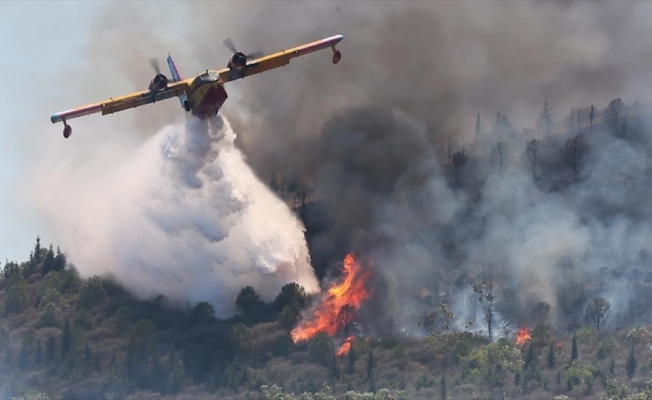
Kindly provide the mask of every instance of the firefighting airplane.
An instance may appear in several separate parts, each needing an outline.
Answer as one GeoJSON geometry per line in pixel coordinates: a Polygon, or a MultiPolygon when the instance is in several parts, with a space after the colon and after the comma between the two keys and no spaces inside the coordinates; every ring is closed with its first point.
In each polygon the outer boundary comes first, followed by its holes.
{"type": "Polygon", "coordinates": [[[225,69],[217,70],[209,70],[193,78],[182,79],[171,56],[166,57],[171,76],[171,80],[160,72],[156,59],[149,60],[156,72],[147,90],[141,91],[53,114],[50,119],[52,123],[63,122],[64,126],[63,133],[64,138],[69,138],[73,130],[67,120],[100,112],[105,115],[153,103],[174,97],[178,97],[182,106],[185,110],[202,119],[216,114],[228,97],[222,84],[287,65],[291,59],[330,47],[333,51],[332,62],[337,65],[341,58],[341,53],[335,47],[343,38],[342,34],[327,38],[265,56],[259,53],[245,54],[237,50],[230,39],[224,40],[224,45],[234,53],[225,69]],[[247,60],[254,57],[252,61],[247,60]]]}

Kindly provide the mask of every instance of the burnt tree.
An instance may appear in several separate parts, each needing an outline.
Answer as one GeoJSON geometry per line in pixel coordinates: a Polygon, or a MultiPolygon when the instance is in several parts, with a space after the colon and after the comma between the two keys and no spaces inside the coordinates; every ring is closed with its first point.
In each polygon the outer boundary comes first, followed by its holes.
{"type": "Polygon", "coordinates": [[[583,171],[588,157],[589,146],[585,137],[581,132],[566,141],[565,147],[561,150],[561,160],[572,172],[575,179],[578,179],[583,171]]]}
{"type": "Polygon", "coordinates": [[[508,150],[506,145],[504,141],[499,141],[492,149],[490,155],[490,161],[493,166],[497,168],[501,176],[507,167],[509,162],[509,155],[508,150]]]}
{"type": "Polygon", "coordinates": [[[523,162],[527,170],[532,174],[532,178],[535,179],[537,170],[537,168],[541,163],[543,159],[543,152],[541,144],[537,139],[531,139],[526,146],[525,151],[523,155],[523,162]]]}
{"type": "Polygon", "coordinates": [[[488,337],[490,342],[492,341],[495,315],[494,306],[495,299],[494,288],[494,284],[486,280],[472,284],[474,293],[476,294],[483,310],[485,323],[487,327],[488,337]]]}
{"type": "Polygon", "coordinates": [[[618,98],[611,101],[608,106],[605,110],[604,113],[605,122],[611,132],[617,137],[621,137],[622,133],[622,124],[625,107],[623,101],[619,98],[618,98]]]}

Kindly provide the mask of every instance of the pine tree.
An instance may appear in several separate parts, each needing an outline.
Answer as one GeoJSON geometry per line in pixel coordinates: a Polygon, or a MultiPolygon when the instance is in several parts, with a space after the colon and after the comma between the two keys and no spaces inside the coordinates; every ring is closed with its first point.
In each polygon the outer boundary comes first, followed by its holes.
{"type": "Polygon", "coordinates": [[[626,368],[629,379],[632,379],[636,371],[637,367],[637,361],[634,352],[634,344],[632,343],[630,348],[630,352],[626,363],[626,368]]]}
{"type": "Polygon", "coordinates": [[[591,105],[589,114],[590,124],[590,131],[592,135],[593,133],[593,122],[595,114],[595,110],[594,105],[591,105]]]}
{"type": "Polygon", "coordinates": [[[555,361],[555,357],[553,344],[552,343],[549,345],[547,361],[548,367],[550,369],[552,369],[554,367],[555,361]]]}
{"type": "Polygon", "coordinates": [[[55,267],[55,256],[52,245],[51,244],[48,250],[45,255],[45,259],[44,260],[42,269],[43,275],[45,275],[49,272],[53,270],[55,267]]]}
{"type": "Polygon", "coordinates": [[[571,358],[571,362],[577,359],[578,359],[578,350],[576,333],[574,333],[572,343],[571,358]]]}
{"type": "Polygon", "coordinates": [[[61,252],[59,247],[57,247],[55,258],[54,268],[52,268],[56,271],[63,271],[66,265],[66,260],[65,255],[61,252]]]}
{"type": "Polygon", "coordinates": [[[66,317],[64,327],[62,334],[61,341],[61,349],[62,359],[65,359],[70,351],[72,346],[72,334],[69,319],[66,317]]]}

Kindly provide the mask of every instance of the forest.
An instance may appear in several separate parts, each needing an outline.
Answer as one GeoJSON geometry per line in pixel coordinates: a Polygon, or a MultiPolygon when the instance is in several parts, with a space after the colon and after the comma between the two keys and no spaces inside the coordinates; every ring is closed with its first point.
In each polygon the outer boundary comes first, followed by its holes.
{"type": "MultiPolygon", "coordinates": [[[[25,399],[202,399],[460,399],[551,398],[652,399],[652,329],[649,305],[652,300],[652,273],[645,224],[648,212],[652,131],[647,106],[615,99],[603,111],[591,106],[573,109],[568,116],[556,121],[552,106],[546,102],[534,129],[517,129],[501,111],[485,128],[478,113],[473,141],[437,143],[435,173],[411,170],[407,197],[424,189],[434,174],[441,178],[456,204],[450,218],[410,225],[436,256],[412,274],[419,284],[392,281],[398,271],[382,263],[383,250],[394,249],[385,261],[406,254],[394,231],[380,233],[373,241],[339,225],[346,205],[320,189],[319,174],[267,175],[267,185],[288,203],[304,223],[313,266],[325,290],[344,276],[341,260],[350,253],[374,259],[375,265],[365,283],[369,299],[337,307],[331,330],[318,332],[307,340],[294,342],[292,332],[302,320],[310,318],[327,293],[309,294],[297,282],[284,285],[273,300],[264,301],[253,286],[243,287],[233,301],[239,313],[229,318],[218,318],[211,303],[178,304],[161,295],[143,300],[128,291],[110,274],[85,277],[66,259],[66,250],[36,242],[26,261],[5,261],[0,272],[0,398],[25,399]],[[538,238],[534,247],[528,237],[546,229],[547,223],[555,225],[543,243],[538,238]],[[548,249],[557,238],[569,244],[561,251],[548,249]],[[409,304],[409,312],[394,312],[397,303],[409,304]],[[573,216],[555,214],[557,209],[571,210],[573,216]],[[544,221],[533,233],[528,228],[544,221]],[[563,225],[575,217],[576,225],[563,225]],[[478,257],[479,247],[489,247],[478,257]],[[575,245],[586,249],[577,254],[575,245]]],[[[364,164],[343,164],[358,186],[393,198],[406,175],[401,172],[388,183],[377,179],[377,169],[365,174],[364,164]]],[[[392,166],[402,165],[393,154],[406,148],[393,142],[380,153],[392,166]]],[[[372,231],[387,222],[372,210],[359,230],[372,231]]],[[[403,126],[390,120],[385,126],[399,126],[384,134],[375,125],[368,130],[382,137],[397,137],[403,126]]],[[[429,210],[408,202],[410,209],[423,220],[429,210]]],[[[344,159],[335,151],[319,157],[344,159]]],[[[374,110],[355,110],[364,115],[376,115],[374,110]]],[[[418,240],[404,232],[401,239],[418,240]]],[[[323,137],[331,134],[327,123],[323,137]]]]}

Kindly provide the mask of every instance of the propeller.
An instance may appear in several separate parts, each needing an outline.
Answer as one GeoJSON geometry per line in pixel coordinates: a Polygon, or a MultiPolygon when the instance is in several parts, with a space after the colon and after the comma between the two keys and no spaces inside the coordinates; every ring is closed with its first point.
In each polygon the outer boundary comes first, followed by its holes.
{"type": "Polygon", "coordinates": [[[160,66],[158,58],[153,58],[149,60],[149,62],[150,64],[155,71],[157,75],[161,73],[160,70],[160,66]]]}
{"type": "MultiPolygon", "coordinates": [[[[223,45],[229,49],[232,53],[239,53],[234,43],[230,37],[223,41],[223,45]]],[[[244,55],[248,59],[253,59],[258,58],[263,56],[263,52],[261,51],[257,51],[244,55]]]]}

